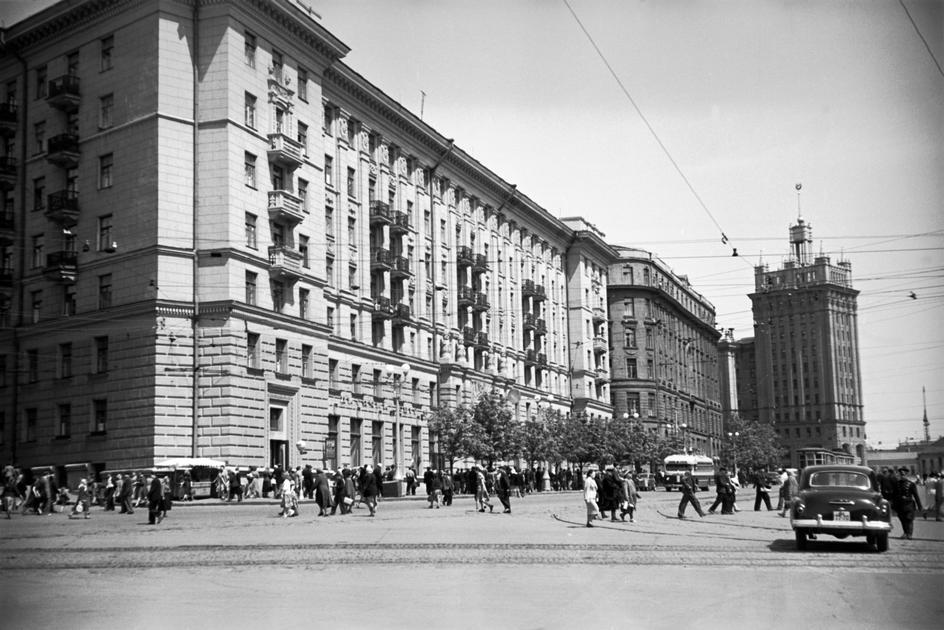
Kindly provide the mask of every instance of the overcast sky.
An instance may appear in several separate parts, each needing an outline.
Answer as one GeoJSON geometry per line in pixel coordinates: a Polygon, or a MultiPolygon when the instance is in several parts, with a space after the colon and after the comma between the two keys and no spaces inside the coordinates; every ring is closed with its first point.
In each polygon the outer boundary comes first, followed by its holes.
{"type": "MultiPolygon", "coordinates": [[[[754,335],[748,294],[753,288],[753,266],[761,261],[778,268],[788,247],[788,227],[798,216],[795,184],[802,181],[801,214],[812,226],[816,252],[850,260],[858,299],[863,391],[869,443],[885,446],[922,435],[922,385],[926,386],[932,438],[944,434],[944,202],[944,2],[930,0],[890,0],[674,1],[554,0],[300,0],[322,15],[322,24],[353,49],[344,62],[417,114],[425,91],[424,119],[518,189],[558,216],[581,215],[601,229],[612,243],[638,246],[655,252],[716,306],[718,323],[741,337],[754,335]]],[[[8,26],[14,11],[40,3],[0,2],[8,26]]]]}

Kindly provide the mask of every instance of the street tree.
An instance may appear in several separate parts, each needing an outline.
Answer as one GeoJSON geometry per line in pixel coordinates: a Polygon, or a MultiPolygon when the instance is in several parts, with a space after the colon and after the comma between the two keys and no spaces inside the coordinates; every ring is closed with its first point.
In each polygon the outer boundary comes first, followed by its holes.
{"type": "Polygon", "coordinates": [[[513,414],[505,398],[494,389],[481,394],[472,409],[472,421],[481,429],[478,434],[481,438],[472,456],[491,465],[497,460],[506,459],[515,454],[517,450],[515,442],[517,435],[513,414]]]}
{"type": "Polygon", "coordinates": [[[445,457],[449,464],[449,470],[453,470],[455,461],[467,457],[473,457],[483,448],[484,434],[481,428],[473,419],[473,409],[468,405],[463,404],[452,408],[441,406],[433,413],[428,424],[430,432],[435,435],[438,441],[440,451],[445,457]]]}

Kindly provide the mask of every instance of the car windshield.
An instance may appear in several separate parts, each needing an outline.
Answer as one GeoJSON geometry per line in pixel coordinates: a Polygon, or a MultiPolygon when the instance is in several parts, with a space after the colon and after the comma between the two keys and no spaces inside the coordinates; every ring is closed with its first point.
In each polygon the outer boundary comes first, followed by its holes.
{"type": "Polygon", "coordinates": [[[859,472],[841,471],[825,471],[813,473],[810,478],[809,483],[809,487],[848,487],[866,490],[871,489],[871,483],[868,475],[859,472]]]}

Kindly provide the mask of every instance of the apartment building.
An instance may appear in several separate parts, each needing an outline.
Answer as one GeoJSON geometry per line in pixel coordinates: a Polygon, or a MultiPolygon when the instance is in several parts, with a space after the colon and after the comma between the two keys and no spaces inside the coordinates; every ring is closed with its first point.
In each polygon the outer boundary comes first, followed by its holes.
{"type": "Polygon", "coordinates": [[[650,252],[627,247],[615,247],[620,257],[609,266],[607,296],[610,321],[611,371],[611,394],[617,418],[637,419],[646,427],[668,437],[677,436],[686,448],[710,456],[720,455],[723,431],[721,394],[719,380],[718,342],[722,334],[715,328],[715,310],[712,304],[692,287],[687,277],[677,274],[664,262],[650,252]]]}
{"type": "Polygon", "coordinates": [[[479,391],[496,390],[508,396],[522,420],[544,403],[565,412],[611,414],[605,372],[605,324],[607,247],[601,234],[578,220],[559,220],[342,62],[349,50],[312,13],[293,1],[87,0],[61,2],[5,30],[0,63],[0,192],[0,454],[27,466],[89,463],[97,469],[143,466],[172,455],[210,457],[239,465],[424,465],[436,452],[426,421],[436,407],[472,401],[479,391]]]}

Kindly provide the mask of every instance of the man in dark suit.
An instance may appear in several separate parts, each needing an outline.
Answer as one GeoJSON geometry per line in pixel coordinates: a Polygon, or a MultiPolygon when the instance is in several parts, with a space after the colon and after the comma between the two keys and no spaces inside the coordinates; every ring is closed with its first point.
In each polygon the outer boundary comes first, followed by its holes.
{"type": "Polygon", "coordinates": [[[709,515],[714,513],[719,504],[722,506],[722,514],[732,514],[733,500],[735,489],[729,478],[725,466],[720,466],[714,477],[714,481],[716,489],[716,498],[714,502],[708,510],[709,515]]]}
{"type": "Polygon", "coordinates": [[[767,512],[772,510],[769,494],[770,484],[767,478],[767,471],[765,469],[754,473],[754,486],[756,493],[754,511],[760,511],[760,507],[762,502],[766,504],[767,512]]]}
{"type": "Polygon", "coordinates": [[[908,476],[909,470],[904,467],[898,469],[899,475],[894,487],[893,506],[902,525],[903,533],[902,538],[911,540],[913,533],[914,521],[916,512],[922,510],[921,502],[916,485],[908,476]]]}
{"type": "Polygon", "coordinates": [[[705,514],[696,496],[698,485],[690,470],[685,471],[681,484],[682,498],[678,507],[678,518],[685,519],[684,513],[688,503],[691,503],[700,517],[704,517],[705,514]]]}
{"type": "Polygon", "coordinates": [[[120,513],[125,514],[133,514],[133,509],[131,503],[131,499],[133,492],[133,481],[129,475],[125,474],[122,479],[120,493],[118,497],[121,508],[120,513]]]}

